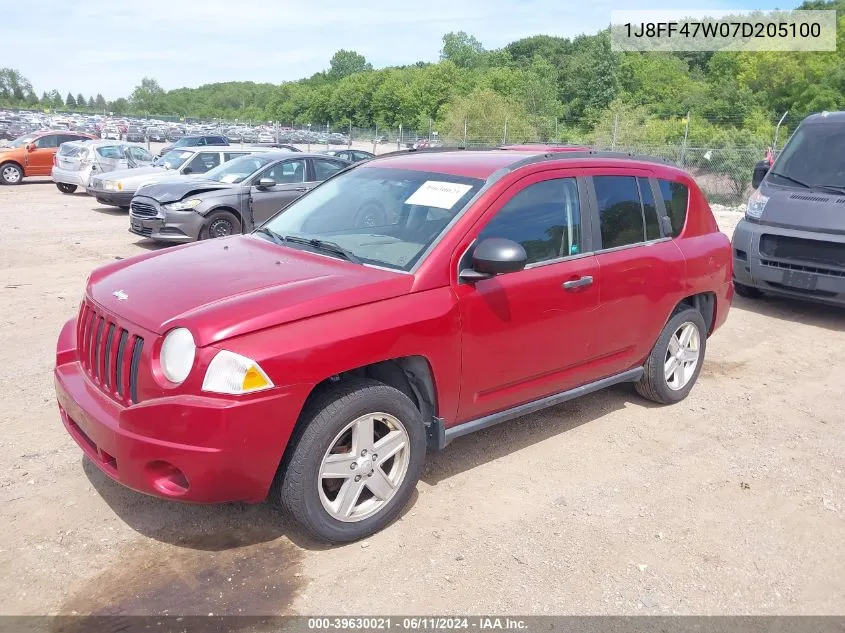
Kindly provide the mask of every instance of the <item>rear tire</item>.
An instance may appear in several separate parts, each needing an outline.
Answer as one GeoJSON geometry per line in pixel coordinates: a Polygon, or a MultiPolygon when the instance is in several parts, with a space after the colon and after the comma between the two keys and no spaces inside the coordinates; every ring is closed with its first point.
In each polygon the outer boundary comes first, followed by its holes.
{"type": "Polygon", "coordinates": [[[200,239],[211,239],[230,236],[242,233],[240,220],[233,214],[227,211],[215,211],[208,216],[200,232],[200,239]]]}
{"type": "Polygon", "coordinates": [[[0,181],[5,185],[18,185],[22,182],[24,175],[23,169],[18,165],[14,163],[6,163],[0,166],[0,181]]]}
{"type": "Polygon", "coordinates": [[[408,502],[423,471],[426,448],[425,428],[420,411],[403,392],[371,379],[354,379],[327,388],[312,398],[306,406],[274,483],[272,498],[283,506],[306,530],[319,539],[335,543],[350,542],[373,535],[396,519],[408,502]],[[339,474],[335,477],[325,474],[332,468],[339,474]]]}
{"type": "Polygon", "coordinates": [[[644,366],[644,374],[635,385],[637,392],[646,399],[662,404],[672,404],[685,399],[698,379],[705,356],[707,331],[704,319],[700,312],[693,308],[684,308],[671,317],[661,333],[644,366]]]}
{"type": "Polygon", "coordinates": [[[759,289],[734,281],[733,283],[736,294],[744,298],[750,299],[754,299],[762,297],[762,293],[759,289]]]}
{"type": "Polygon", "coordinates": [[[77,185],[68,184],[64,183],[56,183],[57,188],[64,194],[73,194],[77,189],[77,185]]]}

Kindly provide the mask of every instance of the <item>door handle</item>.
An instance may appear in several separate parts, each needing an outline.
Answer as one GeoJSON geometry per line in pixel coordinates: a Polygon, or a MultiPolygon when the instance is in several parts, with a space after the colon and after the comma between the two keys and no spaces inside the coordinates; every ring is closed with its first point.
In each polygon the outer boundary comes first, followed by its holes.
{"type": "Polygon", "coordinates": [[[569,290],[587,286],[592,285],[593,281],[593,276],[583,276],[578,279],[576,279],[564,282],[562,285],[564,289],[569,290]]]}

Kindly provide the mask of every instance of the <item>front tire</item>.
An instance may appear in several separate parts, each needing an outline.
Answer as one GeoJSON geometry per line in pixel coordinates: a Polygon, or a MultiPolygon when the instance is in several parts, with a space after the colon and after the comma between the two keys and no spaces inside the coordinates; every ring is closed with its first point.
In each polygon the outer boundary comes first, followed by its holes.
{"type": "Polygon", "coordinates": [[[646,399],[662,404],[673,404],[686,398],[697,380],[704,360],[706,348],[706,325],[703,317],[699,311],[693,308],[685,308],[672,316],[664,328],[644,366],[644,375],[635,385],[637,392],[646,399]]]}
{"type": "Polygon", "coordinates": [[[761,297],[762,293],[759,289],[734,281],[733,283],[736,294],[744,298],[753,299],[761,297]]]}
{"type": "Polygon", "coordinates": [[[331,386],[312,398],[303,412],[298,432],[276,478],[273,496],[306,530],[319,539],[334,543],[351,542],[375,534],[396,519],[407,503],[423,471],[426,448],[425,429],[420,411],[404,393],[390,386],[368,379],[355,379],[331,386]]]}
{"type": "Polygon", "coordinates": [[[6,185],[18,185],[22,182],[24,175],[23,169],[18,165],[14,163],[4,163],[0,168],[0,182],[6,185]]]}
{"type": "Polygon", "coordinates": [[[64,183],[56,183],[58,189],[64,194],[73,194],[77,189],[77,185],[68,184],[64,183]]]}
{"type": "Polygon", "coordinates": [[[241,233],[241,225],[239,219],[233,214],[227,211],[216,211],[209,215],[200,232],[200,239],[211,239],[230,236],[241,233]]]}

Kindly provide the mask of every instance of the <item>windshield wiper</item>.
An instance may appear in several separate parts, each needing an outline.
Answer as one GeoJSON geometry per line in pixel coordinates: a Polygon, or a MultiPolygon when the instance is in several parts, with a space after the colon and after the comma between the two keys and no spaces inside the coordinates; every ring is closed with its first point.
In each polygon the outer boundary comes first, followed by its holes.
{"type": "Polygon", "coordinates": [[[845,194],[845,187],[838,186],[834,185],[824,185],[820,184],[815,187],[822,189],[841,195],[845,194]]]}
{"type": "Polygon", "coordinates": [[[799,180],[783,174],[779,172],[770,171],[769,173],[773,175],[784,179],[794,183],[810,190],[811,186],[799,180]]]}
{"type": "Polygon", "coordinates": [[[353,263],[361,263],[355,254],[332,241],[289,235],[279,237],[285,242],[291,242],[306,245],[318,250],[335,255],[337,255],[353,263]]]}
{"type": "Polygon", "coordinates": [[[282,236],[265,227],[259,227],[253,232],[268,236],[272,242],[278,245],[283,245],[285,238],[282,236]]]}

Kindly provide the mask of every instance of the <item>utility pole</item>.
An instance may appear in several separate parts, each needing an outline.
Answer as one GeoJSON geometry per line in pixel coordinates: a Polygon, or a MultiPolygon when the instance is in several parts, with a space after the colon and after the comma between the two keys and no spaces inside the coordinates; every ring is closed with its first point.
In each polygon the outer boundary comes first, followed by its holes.
{"type": "Polygon", "coordinates": [[[503,138],[502,143],[504,146],[507,142],[507,136],[508,120],[507,116],[505,118],[504,125],[503,138]]]}
{"type": "Polygon", "coordinates": [[[463,145],[465,149],[467,146],[468,138],[467,140],[467,135],[468,123],[466,118],[465,117],[464,126],[464,134],[463,145]]]}
{"type": "Polygon", "coordinates": [[[401,149],[402,133],[402,125],[400,122],[399,127],[399,135],[397,141],[397,151],[401,149]]]}
{"type": "Polygon", "coordinates": [[[350,119],[349,128],[348,148],[351,149],[352,143],[352,133],[353,135],[352,128],[352,123],[350,119]]]}
{"type": "Polygon", "coordinates": [[[777,151],[777,147],[779,134],[779,130],[782,124],[789,112],[789,110],[787,110],[780,119],[776,127],[773,143],[772,152],[773,156],[776,151],[777,151]]]}
{"type": "Polygon", "coordinates": [[[687,145],[690,120],[691,113],[689,110],[687,114],[686,121],[685,130],[683,140],[679,162],[680,166],[683,167],[687,145]]]}
{"type": "Polygon", "coordinates": [[[615,151],[616,147],[618,133],[619,113],[617,112],[614,118],[614,124],[612,136],[612,145],[611,149],[615,151]]]}

